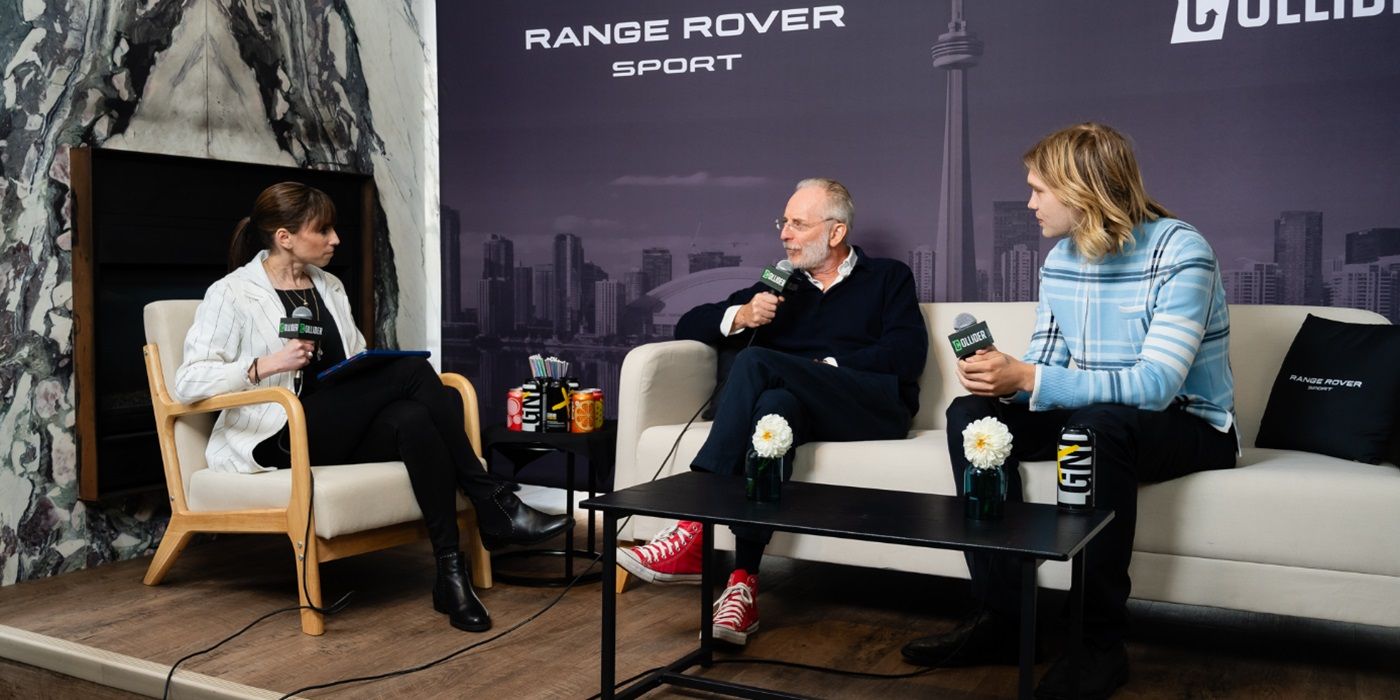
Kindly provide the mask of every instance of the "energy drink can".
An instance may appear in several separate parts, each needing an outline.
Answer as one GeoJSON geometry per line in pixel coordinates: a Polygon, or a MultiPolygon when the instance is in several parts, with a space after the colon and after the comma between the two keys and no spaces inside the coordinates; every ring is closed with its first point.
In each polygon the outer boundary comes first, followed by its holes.
{"type": "Polygon", "coordinates": [[[570,433],[589,433],[597,429],[594,420],[594,397],[592,391],[580,390],[571,392],[570,399],[570,406],[571,420],[570,433]]]}
{"type": "Polygon", "coordinates": [[[1094,483],[1096,476],[1094,448],[1095,437],[1092,430],[1086,426],[1070,425],[1063,428],[1058,442],[1057,459],[1057,504],[1062,511],[1088,513],[1094,509],[1094,483]]]}
{"type": "Polygon", "coordinates": [[[605,421],[604,410],[604,392],[599,388],[592,388],[591,391],[593,400],[594,422],[594,430],[602,430],[605,421]]]}
{"type": "Polygon", "coordinates": [[[522,384],[521,400],[522,400],[521,430],[527,432],[545,432],[543,394],[540,385],[542,381],[532,380],[522,384]]]}
{"type": "Polygon", "coordinates": [[[507,426],[510,431],[522,431],[523,421],[523,411],[524,395],[521,387],[517,387],[508,390],[507,401],[507,426]]]}

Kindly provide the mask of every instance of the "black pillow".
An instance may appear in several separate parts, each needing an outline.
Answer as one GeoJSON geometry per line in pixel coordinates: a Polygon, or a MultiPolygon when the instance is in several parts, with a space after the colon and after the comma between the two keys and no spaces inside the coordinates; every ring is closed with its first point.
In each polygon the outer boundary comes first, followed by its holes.
{"type": "Polygon", "coordinates": [[[1341,323],[1309,314],[1295,337],[1275,380],[1255,443],[1260,447],[1303,450],[1373,464],[1387,458],[1400,406],[1400,326],[1341,323]]]}

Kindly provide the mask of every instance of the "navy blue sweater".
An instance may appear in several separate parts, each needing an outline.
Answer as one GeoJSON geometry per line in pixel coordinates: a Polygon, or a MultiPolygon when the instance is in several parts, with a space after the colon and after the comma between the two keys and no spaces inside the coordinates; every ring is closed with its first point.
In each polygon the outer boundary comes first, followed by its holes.
{"type": "MultiPolygon", "coordinates": [[[[907,265],[892,259],[872,258],[857,247],[857,263],[849,276],[825,294],[801,273],[794,273],[773,322],[760,328],[752,344],[811,359],[834,358],[841,368],[895,375],[899,382],[900,397],[912,416],[918,411],[918,380],[927,359],[928,335],[917,301],[912,274],[907,265]]],[[[753,329],[726,338],[719,326],[728,307],[747,303],[757,293],[772,290],[761,282],[753,286],[730,295],[725,301],[698,306],[682,316],[675,329],[676,339],[701,341],[724,349],[739,349],[748,344],[753,329]]]]}

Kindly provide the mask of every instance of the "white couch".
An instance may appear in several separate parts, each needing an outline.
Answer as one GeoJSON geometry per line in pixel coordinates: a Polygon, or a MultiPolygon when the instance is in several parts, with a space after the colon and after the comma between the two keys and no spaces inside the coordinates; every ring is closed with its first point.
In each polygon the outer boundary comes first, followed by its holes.
{"type": "MultiPolygon", "coordinates": [[[[1308,313],[1346,322],[1387,323],[1383,317],[1366,311],[1317,307],[1232,305],[1231,359],[1236,385],[1237,418],[1244,448],[1236,469],[1204,472],[1141,488],[1132,575],[1135,598],[1400,627],[1400,469],[1392,464],[1369,465],[1303,452],[1257,448],[1253,445],[1273,381],[1294,335],[1308,313]]],[[[988,322],[1000,349],[1020,356],[1034,324],[1034,303],[922,304],[930,336],[930,357],[921,380],[920,409],[907,440],[809,444],[798,448],[794,480],[954,495],[944,428],[945,407],[963,391],[955,376],[955,359],[946,339],[956,313],[969,312],[988,322]]],[[[697,341],[676,341],[642,345],[628,354],[621,371],[616,489],[651,480],[683,426],[714,387],[716,352],[697,341]]],[[[779,533],[767,551],[774,555],[967,578],[961,553],[779,533]]],[[[1025,463],[1021,469],[1026,495],[1033,502],[1054,503],[1053,463],[1025,463]]],[[[709,432],[710,423],[697,421],[685,434],[661,476],[685,471],[709,432]]],[[[634,518],[619,539],[645,540],[666,524],[656,519],[634,518]]],[[[1053,562],[1040,568],[1042,586],[1068,588],[1068,564],[1053,562]]],[[[716,528],[718,548],[733,548],[727,528],[716,528]]]]}

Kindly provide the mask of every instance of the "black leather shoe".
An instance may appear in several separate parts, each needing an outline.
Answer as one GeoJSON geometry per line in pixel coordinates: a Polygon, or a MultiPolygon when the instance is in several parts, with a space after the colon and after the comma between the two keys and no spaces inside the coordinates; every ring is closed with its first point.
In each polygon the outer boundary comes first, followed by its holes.
{"type": "Polygon", "coordinates": [[[522,545],[538,543],[552,538],[562,533],[573,524],[568,514],[548,515],[525,504],[512,492],[504,488],[499,490],[487,501],[476,506],[478,525],[484,545],[490,551],[509,545],[522,545]]]}
{"type": "Polygon", "coordinates": [[[1129,664],[1125,647],[1121,642],[1104,649],[1092,648],[1086,644],[1079,655],[1079,681],[1077,694],[1070,691],[1074,679],[1070,656],[1066,655],[1057,660],[1042,678],[1035,691],[1035,697],[1044,700],[1068,700],[1075,697],[1084,700],[1102,700],[1108,698],[1128,680],[1129,664]]]}
{"type": "Polygon", "coordinates": [[[987,611],[982,611],[964,621],[952,632],[915,639],[904,646],[901,651],[906,662],[919,666],[956,667],[994,664],[1001,665],[1016,665],[1019,659],[1018,626],[1016,622],[987,611]]]}
{"type": "Polygon", "coordinates": [[[487,611],[476,595],[466,570],[464,557],[459,551],[437,557],[437,576],[433,594],[434,610],[448,615],[450,623],[454,628],[472,632],[483,632],[491,629],[492,623],[487,611]]]}

